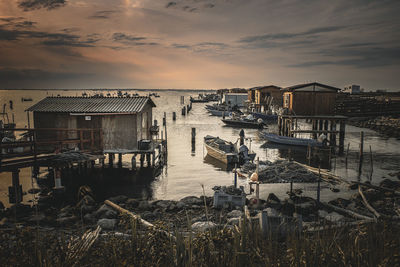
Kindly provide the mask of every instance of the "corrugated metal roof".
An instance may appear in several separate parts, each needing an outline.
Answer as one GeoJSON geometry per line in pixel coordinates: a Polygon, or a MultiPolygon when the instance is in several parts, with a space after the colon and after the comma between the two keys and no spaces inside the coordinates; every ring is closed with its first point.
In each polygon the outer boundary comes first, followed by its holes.
{"type": "Polygon", "coordinates": [[[335,87],[323,84],[316,82],[312,82],[314,83],[309,83],[296,85],[288,87],[283,89],[285,91],[294,91],[294,90],[310,86],[318,86],[323,87],[328,89],[337,91],[341,89],[335,87]]]}
{"type": "Polygon", "coordinates": [[[27,111],[44,112],[54,112],[83,113],[136,113],[141,112],[145,105],[149,102],[154,108],[155,106],[154,102],[149,97],[141,96],[135,97],[48,97],[27,109],[27,111]]]}

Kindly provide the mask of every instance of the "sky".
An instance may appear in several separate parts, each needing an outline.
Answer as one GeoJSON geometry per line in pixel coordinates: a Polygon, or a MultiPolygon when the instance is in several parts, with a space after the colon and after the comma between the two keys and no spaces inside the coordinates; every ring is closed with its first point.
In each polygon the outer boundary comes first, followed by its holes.
{"type": "Polygon", "coordinates": [[[400,1],[344,0],[331,1],[303,0],[62,0],[0,0],[0,88],[50,89],[63,88],[144,88],[211,89],[239,87],[244,88],[271,84],[283,87],[315,81],[341,88],[356,83],[366,90],[386,89],[392,91],[400,91],[400,1]]]}

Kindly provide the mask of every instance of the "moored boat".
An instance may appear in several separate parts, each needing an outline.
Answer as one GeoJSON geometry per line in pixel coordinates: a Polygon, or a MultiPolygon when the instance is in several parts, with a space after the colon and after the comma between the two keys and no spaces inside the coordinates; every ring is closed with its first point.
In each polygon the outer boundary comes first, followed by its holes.
{"type": "Polygon", "coordinates": [[[231,118],[227,119],[222,119],[223,122],[228,126],[236,127],[251,128],[261,129],[265,127],[266,127],[266,125],[262,119],[255,119],[251,120],[244,118],[231,118]]]}
{"type": "Polygon", "coordinates": [[[274,114],[269,114],[257,112],[251,112],[250,114],[254,117],[258,119],[259,118],[265,121],[276,121],[278,117],[278,115],[274,114]]]}
{"type": "Polygon", "coordinates": [[[212,157],[226,164],[231,164],[238,163],[239,161],[239,157],[238,152],[236,146],[232,143],[219,138],[220,137],[215,137],[207,135],[204,139],[204,143],[207,150],[207,154],[212,157]]]}
{"type": "Polygon", "coordinates": [[[314,139],[300,138],[281,136],[275,134],[263,132],[262,131],[261,136],[268,140],[270,142],[287,145],[302,146],[315,146],[320,147],[324,144],[314,139]]]}

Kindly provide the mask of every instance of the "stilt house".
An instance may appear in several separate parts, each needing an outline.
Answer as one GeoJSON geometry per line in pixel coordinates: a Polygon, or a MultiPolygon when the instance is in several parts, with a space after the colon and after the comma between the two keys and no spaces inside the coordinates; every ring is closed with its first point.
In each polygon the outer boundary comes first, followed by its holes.
{"type": "Polygon", "coordinates": [[[312,116],[325,115],[333,115],[334,113],[337,92],[341,89],[315,82],[314,83],[302,84],[289,87],[283,89],[283,107],[288,109],[289,113],[297,115],[308,115],[312,116]]]}
{"type": "MultiPolygon", "coordinates": [[[[37,131],[36,140],[62,139],[63,140],[68,139],[73,140],[78,138],[85,139],[89,137],[81,136],[83,131],[76,131],[76,129],[94,129],[99,130],[100,134],[97,138],[101,139],[102,152],[107,153],[126,153],[138,149],[138,141],[151,138],[150,129],[152,122],[152,108],[156,106],[153,101],[148,97],[137,96],[139,97],[47,97],[26,110],[33,113],[34,125],[35,129],[60,129],[64,130],[59,132],[49,131],[37,131]],[[51,135],[60,135],[61,132],[63,136],[48,136],[51,135]]],[[[90,135],[90,131],[85,133],[90,135]]]]}

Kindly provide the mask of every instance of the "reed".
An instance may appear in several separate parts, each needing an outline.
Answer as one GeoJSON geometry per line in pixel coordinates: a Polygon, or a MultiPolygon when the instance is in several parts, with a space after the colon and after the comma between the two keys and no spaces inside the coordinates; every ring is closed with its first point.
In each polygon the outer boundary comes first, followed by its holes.
{"type": "MultiPolygon", "coordinates": [[[[310,233],[289,233],[282,235],[275,233],[262,234],[258,227],[252,227],[248,221],[234,227],[226,227],[207,232],[194,234],[175,229],[176,241],[158,231],[141,228],[135,221],[131,220],[128,226],[128,235],[107,234],[101,236],[83,258],[75,264],[79,266],[225,266],[400,266],[400,225],[388,221],[331,229],[310,233]]],[[[42,231],[37,242],[37,250],[32,242],[36,237],[34,229],[0,231],[0,257],[2,261],[2,266],[63,266],[65,257],[67,253],[66,238],[62,237],[58,231],[42,231]],[[16,242],[14,246],[9,247],[12,242],[16,242]]],[[[167,227],[161,224],[157,227],[167,227]]]]}

